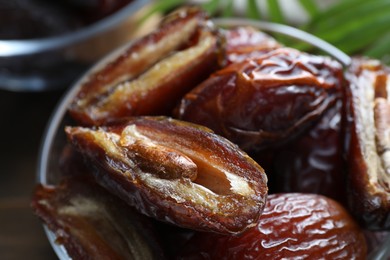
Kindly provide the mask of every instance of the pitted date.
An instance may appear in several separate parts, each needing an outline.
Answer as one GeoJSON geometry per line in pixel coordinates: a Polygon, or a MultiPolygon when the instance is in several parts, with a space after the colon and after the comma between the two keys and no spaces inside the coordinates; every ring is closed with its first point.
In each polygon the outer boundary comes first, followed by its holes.
{"type": "Polygon", "coordinates": [[[83,178],[66,178],[57,186],[40,185],[36,187],[32,202],[33,210],[55,234],[57,243],[64,246],[68,255],[73,259],[165,259],[165,254],[157,238],[156,231],[150,219],[138,213],[135,209],[130,207],[95,183],[83,178]]]}
{"type": "Polygon", "coordinates": [[[366,245],[364,235],[359,226],[344,208],[336,202],[323,196],[311,194],[287,193],[285,194],[272,194],[268,196],[267,203],[256,227],[250,229],[238,236],[226,236],[208,233],[198,233],[190,240],[176,259],[324,259],[366,259],[366,245]]]}
{"type": "Polygon", "coordinates": [[[390,110],[389,91],[390,81],[390,69],[381,64],[379,61],[362,58],[354,58],[351,66],[347,72],[347,77],[350,82],[348,92],[346,103],[346,119],[347,123],[346,136],[347,159],[348,165],[348,173],[349,203],[351,210],[362,223],[367,227],[375,230],[390,229],[390,136],[389,132],[390,126],[390,110]]]}
{"type": "Polygon", "coordinates": [[[280,48],[266,53],[262,56],[232,64],[216,72],[184,97],[176,110],[177,118],[207,126],[240,146],[244,150],[261,149],[285,142],[297,135],[315,121],[340,97],[341,87],[343,83],[343,73],[341,65],[337,62],[325,57],[311,55],[287,48],[280,48]]]}
{"type": "Polygon", "coordinates": [[[83,125],[100,125],[105,124],[112,120],[128,116],[147,115],[161,115],[168,114],[184,94],[198,84],[217,68],[220,52],[219,40],[214,29],[210,24],[204,12],[194,6],[180,9],[172,13],[163,21],[158,29],[131,44],[120,56],[115,58],[104,67],[97,70],[81,85],[79,92],[71,104],[69,110],[72,117],[79,123],[83,125]]]}
{"type": "Polygon", "coordinates": [[[199,230],[204,230],[222,233],[239,233],[256,224],[264,206],[267,193],[267,179],[263,169],[235,145],[205,128],[189,123],[163,117],[139,117],[129,119],[120,124],[97,128],[67,127],[66,132],[70,142],[79,152],[83,154],[94,168],[93,173],[97,182],[146,215],[184,227],[199,230]]]}

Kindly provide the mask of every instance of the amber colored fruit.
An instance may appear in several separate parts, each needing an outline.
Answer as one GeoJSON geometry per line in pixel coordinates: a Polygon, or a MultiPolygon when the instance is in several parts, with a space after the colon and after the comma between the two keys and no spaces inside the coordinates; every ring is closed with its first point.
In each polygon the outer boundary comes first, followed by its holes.
{"type": "Polygon", "coordinates": [[[244,27],[240,26],[240,27],[233,28],[222,31],[225,40],[225,44],[226,60],[227,64],[241,62],[246,59],[258,57],[271,50],[282,47],[276,40],[269,35],[263,32],[251,27],[244,27]]]}
{"type": "Polygon", "coordinates": [[[291,193],[269,195],[266,206],[257,226],[238,236],[226,236],[208,233],[199,233],[190,240],[176,259],[366,259],[366,243],[362,230],[342,206],[333,200],[320,195],[291,193]]]}
{"type": "Polygon", "coordinates": [[[168,115],[183,95],[210,75],[217,67],[220,53],[219,40],[214,29],[209,26],[209,21],[203,11],[195,7],[187,7],[175,11],[168,15],[157,29],[145,36],[135,41],[126,49],[114,55],[100,67],[95,69],[84,82],[80,83],[80,88],[76,96],[70,105],[69,110],[72,117],[81,125],[102,125],[114,120],[129,116],[148,115],[168,115]]]}
{"type": "Polygon", "coordinates": [[[112,193],[117,195],[130,205],[134,206],[141,212],[151,217],[191,229],[212,231],[222,233],[239,233],[256,224],[265,204],[267,192],[267,178],[262,168],[235,145],[224,138],[213,133],[209,129],[189,123],[164,117],[136,117],[112,126],[96,128],[74,127],[67,127],[66,132],[70,142],[86,159],[92,168],[95,179],[112,193]]]}
{"type": "Polygon", "coordinates": [[[265,170],[270,180],[268,184],[273,187],[269,189],[273,193],[296,192],[320,194],[336,200],[344,205],[346,204],[345,161],[343,155],[343,149],[342,114],[342,100],[339,100],[334,106],[328,109],[320,119],[311,127],[304,132],[298,137],[290,142],[270,151],[269,149],[251,155],[265,170]]]}
{"type": "Polygon", "coordinates": [[[33,195],[32,206],[35,212],[53,233],[58,244],[64,246],[68,255],[73,259],[164,259],[165,256],[156,235],[153,224],[150,219],[140,214],[134,209],[96,184],[85,179],[71,179],[67,178],[56,186],[37,185],[33,195]]]}
{"type": "Polygon", "coordinates": [[[218,134],[222,135],[240,146],[244,150],[258,150],[285,142],[296,136],[318,119],[330,107],[334,104],[339,96],[343,81],[342,68],[340,64],[326,57],[316,56],[304,53],[288,48],[279,48],[252,59],[248,59],[238,63],[234,63],[216,72],[205,81],[187,94],[182,100],[180,105],[176,110],[177,117],[182,120],[189,121],[209,127],[218,134]]]}
{"type": "Polygon", "coordinates": [[[348,182],[349,196],[348,200],[351,212],[368,228],[374,230],[390,230],[390,136],[389,132],[390,126],[390,103],[389,95],[390,69],[382,64],[377,60],[358,58],[353,58],[352,64],[348,70],[346,75],[350,83],[347,88],[346,107],[346,120],[347,124],[345,141],[346,141],[348,169],[348,182]]]}

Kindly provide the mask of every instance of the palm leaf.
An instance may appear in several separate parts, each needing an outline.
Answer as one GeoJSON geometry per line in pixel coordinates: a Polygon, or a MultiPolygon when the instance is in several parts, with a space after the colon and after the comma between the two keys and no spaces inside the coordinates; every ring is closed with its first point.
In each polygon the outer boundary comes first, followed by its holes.
{"type": "Polygon", "coordinates": [[[218,0],[211,0],[202,4],[202,8],[206,11],[211,15],[214,15],[217,11],[221,3],[220,2],[222,1],[218,0]]]}
{"type": "Polygon", "coordinates": [[[146,20],[154,14],[157,13],[165,13],[168,11],[173,9],[178,6],[182,5],[185,1],[183,0],[166,0],[162,1],[155,1],[150,7],[146,13],[140,18],[139,23],[140,24],[144,23],[146,20]]]}
{"type": "Polygon", "coordinates": [[[374,58],[383,59],[385,62],[390,63],[390,32],[388,32],[376,40],[378,41],[372,43],[363,53],[363,54],[374,58]]]}
{"type": "MultiPolygon", "coordinates": [[[[363,54],[379,58],[382,56],[389,55],[390,51],[390,0],[343,0],[337,1],[326,9],[319,8],[318,0],[299,0],[297,1],[309,16],[309,21],[301,26],[300,28],[319,37],[328,42],[334,45],[350,55],[363,54]]],[[[286,17],[281,8],[280,1],[276,0],[246,0],[245,16],[251,19],[264,20],[259,8],[259,1],[264,1],[268,15],[268,20],[273,22],[286,24],[286,17]]],[[[234,10],[233,0],[209,0],[202,3],[202,7],[212,16],[220,15],[225,17],[229,17],[235,15],[234,10]]],[[[188,2],[184,0],[160,0],[154,2],[149,11],[141,20],[145,20],[151,15],[156,12],[160,12],[164,13],[178,6],[188,2]]],[[[290,41],[285,37],[275,36],[278,40],[286,44],[292,44],[292,47],[298,48],[302,50],[309,50],[310,46],[303,43],[295,43],[290,41]]]]}
{"type": "Polygon", "coordinates": [[[310,17],[314,17],[319,13],[319,9],[315,1],[313,0],[299,0],[299,2],[301,5],[310,16],[310,17]]]}
{"type": "Polygon", "coordinates": [[[267,0],[267,6],[268,12],[270,19],[272,22],[281,23],[285,23],[285,21],[281,7],[278,0],[267,0]]]}
{"type": "Polygon", "coordinates": [[[261,19],[261,15],[260,10],[259,8],[256,0],[249,0],[247,1],[246,10],[246,17],[250,19],[260,20],[261,19]]]}

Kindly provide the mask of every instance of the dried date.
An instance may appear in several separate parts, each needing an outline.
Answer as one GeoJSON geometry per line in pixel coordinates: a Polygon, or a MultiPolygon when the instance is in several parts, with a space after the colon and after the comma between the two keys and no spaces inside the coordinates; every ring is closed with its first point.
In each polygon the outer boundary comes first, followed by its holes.
{"type": "Polygon", "coordinates": [[[68,255],[73,259],[164,259],[165,255],[157,238],[156,232],[151,220],[136,211],[95,183],[82,179],[67,178],[56,186],[38,185],[35,190],[32,201],[33,210],[53,232],[56,237],[56,243],[64,246],[68,255]]]}
{"type": "MultiPolygon", "coordinates": [[[[267,167],[262,165],[266,171],[269,178],[273,180],[273,185],[274,192],[297,192],[321,194],[336,200],[344,205],[346,204],[345,162],[343,155],[342,110],[343,106],[341,98],[334,106],[328,109],[315,125],[307,130],[302,135],[288,143],[272,151],[273,155],[271,165],[267,167]]],[[[261,156],[256,155],[256,161],[261,162],[271,152],[268,150],[261,151],[261,156]]]]}
{"type": "Polygon", "coordinates": [[[268,196],[267,203],[262,215],[259,220],[258,225],[237,236],[226,236],[208,233],[199,233],[190,240],[176,259],[324,259],[366,259],[366,244],[363,232],[355,221],[341,205],[331,199],[318,195],[310,194],[286,193],[284,194],[272,194],[268,196]]]}
{"type": "Polygon", "coordinates": [[[378,60],[373,60],[362,58],[354,58],[351,66],[347,72],[347,77],[350,82],[347,93],[346,102],[346,120],[347,124],[346,135],[346,142],[348,169],[348,173],[349,203],[351,210],[361,222],[367,227],[375,230],[390,229],[390,131],[390,104],[389,99],[390,73],[390,69],[381,64],[378,60]]]}
{"type": "Polygon", "coordinates": [[[192,122],[207,126],[240,146],[243,150],[261,149],[285,142],[297,135],[319,118],[340,96],[340,90],[343,83],[343,72],[340,64],[326,57],[309,55],[289,48],[280,48],[266,53],[262,56],[232,64],[215,73],[183,98],[180,105],[176,110],[177,117],[183,120],[192,122]]]}
{"type": "Polygon", "coordinates": [[[226,42],[225,45],[226,63],[228,64],[240,62],[244,61],[246,59],[259,57],[265,53],[270,51],[274,49],[282,47],[276,40],[269,35],[254,28],[250,27],[238,27],[222,31],[226,42]]]}
{"type": "Polygon", "coordinates": [[[66,132],[70,142],[79,152],[83,154],[94,168],[93,174],[98,182],[112,193],[117,195],[146,215],[184,227],[199,230],[204,230],[222,233],[239,233],[256,224],[264,206],[267,193],[267,179],[263,169],[235,145],[205,128],[189,123],[162,117],[139,117],[129,119],[120,124],[97,128],[67,127],[66,132]]]}
{"type": "Polygon", "coordinates": [[[220,53],[219,40],[204,12],[194,6],[177,10],[166,17],[158,29],[131,44],[125,51],[121,51],[120,55],[107,62],[105,66],[97,69],[81,84],[79,92],[71,104],[69,110],[72,117],[79,123],[83,125],[100,125],[105,124],[112,120],[128,116],[147,115],[161,115],[169,113],[183,95],[207,77],[211,72],[217,68],[220,53]]]}

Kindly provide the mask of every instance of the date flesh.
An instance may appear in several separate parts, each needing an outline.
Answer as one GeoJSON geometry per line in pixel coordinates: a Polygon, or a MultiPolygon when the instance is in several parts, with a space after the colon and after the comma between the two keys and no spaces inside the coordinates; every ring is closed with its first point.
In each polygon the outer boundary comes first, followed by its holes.
{"type": "Polygon", "coordinates": [[[162,117],[135,117],[117,125],[95,128],[67,127],[66,132],[70,142],[76,149],[86,157],[90,164],[95,168],[93,172],[98,183],[107,188],[110,192],[119,196],[129,204],[148,216],[180,226],[197,230],[204,230],[222,233],[239,233],[256,224],[264,206],[267,193],[267,178],[262,168],[235,145],[205,128],[189,123],[162,117]]]}
{"type": "Polygon", "coordinates": [[[34,211],[56,235],[56,243],[64,246],[68,255],[73,259],[164,259],[164,254],[154,230],[154,226],[148,218],[140,214],[134,209],[96,184],[84,179],[65,179],[57,187],[41,185],[37,186],[33,196],[32,205],[34,211]]]}
{"type": "Polygon", "coordinates": [[[118,56],[112,59],[105,67],[98,69],[80,86],[79,92],[70,106],[69,111],[71,115],[78,123],[89,126],[106,124],[110,121],[128,116],[147,115],[163,115],[169,113],[183,95],[207,77],[218,65],[220,50],[218,39],[204,12],[195,7],[180,9],[166,17],[157,30],[146,36],[136,41],[118,56]]]}
{"type": "Polygon", "coordinates": [[[390,229],[390,108],[389,96],[390,92],[390,70],[386,67],[382,65],[379,61],[361,58],[355,58],[350,68],[347,73],[348,80],[350,81],[346,103],[347,108],[346,117],[347,122],[346,139],[348,169],[349,199],[349,203],[351,210],[362,223],[367,227],[371,229],[390,229]]]}
{"type": "Polygon", "coordinates": [[[340,96],[340,91],[343,81],[342,68],[340,64],[326,57],[310,55],[287,48],[280,48],[264,54],[263,56],[232,64],[216,72],[205,81],[187,94],[182,100],[176,112],[179,119],[196,123],[206,126],[237,144],[244,150],[258,150],[274,146],[293,138],[318,119],[340,96]]]}
{"type": "Polygon", "coordinates": [[[238,236],[226,236],[209,233],[199,233],[190,240],[176,259],[321,259],[325,258],[330,259],[366,259],[366,245],[363,233],[359,226],[344,208],[336,202],[324,196],[311,194],[287,193],[285,194],[272,194],[268,196],[267,203],[257,225],[238,236]]]}

